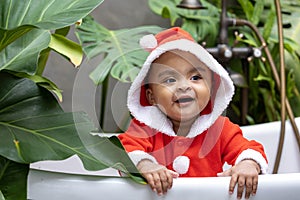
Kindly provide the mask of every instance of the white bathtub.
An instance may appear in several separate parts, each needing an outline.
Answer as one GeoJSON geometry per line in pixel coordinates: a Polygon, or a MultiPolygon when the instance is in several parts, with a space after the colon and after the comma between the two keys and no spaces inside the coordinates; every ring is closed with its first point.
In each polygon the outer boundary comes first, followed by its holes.
{"type": "MultiPolygon", "coordinates": [[[[120,178],[115,170],[109,169],[96,172],[91,172],[84,170],[78,158],[75,156],[63,161],[45,161],[32,164],[28,179],[28,199],[37,200],[100,200],[133,200],[137,199],[150,200],[160,199],[171,200],[186,200],[203,199],[207,200],[226,199],[236,199],[236,192],[231,197],[228,193],[229,177],[193,178],[179,178],[174,180],[173,188],[164,196],[158,196],[149,189],[149,186],[138,184],[127,178],[120,178]]],[[[259,175],[259,184],[257,194],[249,199],[258,200],[264,200],[268,199],[277,200],[300,200],[300,156],[295,137],[289,122],[287,122],[285,139],[281,162],[279,167],[278,174],[259,175]]],[[[246,137],[250,139],[255,139],[263,144],[269,160],[270,172],[272,172],[277,151],[277,147],[279,138],[280,122],[273,122],[264,124],[251,126],[246,126],[242,128],[246,137]]],[[[296,118],[296,123],[300,128],[300,118],[296,118]]]]}

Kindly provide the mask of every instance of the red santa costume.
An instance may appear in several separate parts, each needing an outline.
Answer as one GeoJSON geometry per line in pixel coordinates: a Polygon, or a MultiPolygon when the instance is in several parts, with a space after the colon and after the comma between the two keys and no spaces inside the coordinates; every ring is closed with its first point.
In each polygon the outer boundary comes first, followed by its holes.
{"type": "Polygon", "coordinates": [[[228,118],[221,115],[228,105],[231,100],[234,93],[234,86],[227,72],[204,48],[194,41],[188,33],[177,27],[175,27],[161,32],[156,35],[148,35],[143,37],[140,42],[141,46],[150,52],[140,72],[129,89],[127,102],[129,110],[134,118],[126,132],[119,135],[119,138],[134,163],[136,164],[143,159],[148,159],[165,166],[169,169],[177,172],[182,177],[201,177],[216,176],[221,170],[226,161],[229,165],[234,165],[245,159],[251,159],[257,162],[261,169],[262,174],[266,173],[268,165],[266,157],[262,145],[254,141],[249,141],[243,137],[242,132],[238,125],[233,124],[228,118]],[[213,72],[214,76],[213,92],[210,101],[206,107],[199,115],[186,136],[177,136],[172,127],[172,123],[162,111],[157,106],[149,104],[146,99],[144,80],[148,72],[152,62],[162,54],[172,50],[180,50],[188,52],[194,55],[200,60],[213,72]]]}

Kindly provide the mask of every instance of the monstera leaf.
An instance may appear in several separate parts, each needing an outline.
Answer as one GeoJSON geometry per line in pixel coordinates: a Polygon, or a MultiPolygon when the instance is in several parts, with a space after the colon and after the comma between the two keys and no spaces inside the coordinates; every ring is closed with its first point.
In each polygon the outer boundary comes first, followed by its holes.
{"type": "Polygon", "coordinates": [[[152,33],[154,34],[162,30],[162,28],[155,26],[142,26],[137,28],[127,29],[123,29],[115,31],[109,30],[96,22],[89,16],[84,19],[81,25],[77,27],[76,34],[83,47],[85,53],[90,59],[98,55],[104,55],[104,59],[90,75],[95,84],[99,84],[102,83],[109,73],[115,78],[125,82],[134,80],[148,53],[139,46],[139,39],[144,35],[152,33]]]}
{"type": "Polygon", "coordinates": [[[118,169],[128,174],[135,180],[139,182],[144,181],[137,175],[137,171],[118,139],[114,137],[109,138],[90,135],[90,131],[95,128],[92,123],[83,112],[67,113],[63,112],[56,100],[49,91],[36,85],[33,81],[25,78],[17,78],[8,73],[0,72],[0,78],[1,82],[0,89],[0,157],[4,157],[7,164],[0,164],[0,174],[4,174],[7,176],[0,176],[0,189],[6,197],[6,189],[11,187],[11,191],[15,182],[13,177],[17,175],[11,171],[15,167],[7,168],[12,163],[28,164],[30,163],[43,160],[60,160],[65,159],[75,154],[79,156],[85,168],[89,170],[99,170],[111,167],[118,169]],[[10,173],[12,177],[8,177],[10,173]]]}

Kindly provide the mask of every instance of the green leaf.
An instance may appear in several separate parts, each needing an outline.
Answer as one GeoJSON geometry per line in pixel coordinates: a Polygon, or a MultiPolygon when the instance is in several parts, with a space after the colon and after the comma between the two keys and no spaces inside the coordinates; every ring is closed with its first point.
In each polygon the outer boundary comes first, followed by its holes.
{"type": "Polygon", "coordinates": [[[1,190],[0,191],[0,200],[5,200],[5,198],[1,190]]]}
{"type": "Polygon", "coordinates": [[[59,34],[52,34],[51,36],[51,40],[49,46],[51,48],[57,52],[65,57],[66,57],[77,67],[81,64],[83,56],[83,52],[81,46],[78,44],[70,40],[59,34]]]}
{"type": "Polygon", "coordinates": [[[0,21],[0,28],[5,29],[13,29],[20,26],[25,25],[31,25],[36,26],[43,29],[50,30],[58,29],[64,27],[69,26],[79,20],[85,17],[89,13],[103,2],[103,0],[91,0],[87,1],[75,0],[63,0],[65,1],[57,0],[1,0],[0,21]]]}
{"type": "Polygon", "coordinates": [[[29,75],[25,73],[21,73],[9,72],[11,73],[18,77],[23,78],[27,78],[38,84],[40,86],[48,90],[49,91],[53,92],[57,97],[60,102],[62,102],[62,90],[61,90],[56,86],[57,85],[45,77],[38,75],[29,75]]]}
{"type": "Polygon", "coordinates": [[[70,26],[66,26],[68,27],[65,27],[55,30],[55,34],[58,34],[63,36],[67,36],[67,35],[69,32],[71,27],[70,26]]]}
{"type": "Polygon", "coordinates": [[[245,39],[241,39],[239,40],[246,44],[248,44],[255,47],[259,47],[260,43],[256,40],[252,33],[244,32],[242,33],[245,35],[245,39]]]}
{"type": "Polygon", "coordinates": [[[22,72],[30,74],[34,74],[36,70],[38,62],[38,58],[39,54],[43,49],[47,48],[50,41],[50,33],[47,31],[37,29],[33,29],[28,32],[14,42],[10,44],[4,49],[0,53],[0,70],[6,69],[8,70],[22,72]]]}
{"type": "Polygon", "coordinates": [[[165,18],[170,18],[170,22],[171,26],[174,26],[175,23],[180,16],[178,15],[177,10],[179,8],[175,7],[179,4],[180,0],[163,0],[165,1],[157,0],[149,0],[148,3],[151,10],[155,13],[165,18]]]}
{"type": "Polygon", "coordinates": [[[267,89],[263,88],[259,88],[261,95],[263,96],[264,106],[268,108],[265,109],[267,117],[269,121],[275,121],[280,119],[277,109],[274,102],[275,102],[271,92],[267,89]]]}
{"type": "Polygon", "coordinates": [[[43,73],[45,68],[50,54],[51,48],[50,49],[49,47],[41,51],[39,56],[37,69],[35,74],[38,75],[40,75],[40,77],[43,73]]]}
{"type": "Polygon", "coordinates": [[[0,28],[0,51],[1,51],[8,45],[25,34],[30,31],[35,27],[32,26],[21,26],[11,30],[5,30],[0,28]]]}
{"type": "Polygon", "coordinates": [[[137,170],[125,151],[118,138],[114,137],[109,138],[90,135],[90,131],[95,129],[92,123],[85,114],[81,112],[69,113],[64,113],[55,99],[48,91],[40,87],[30,80],[25,78],[17,78],[9,74],[1,72],[0,78],[3,83],[0,86],[0,155],[10,160],[20,163],[26,164],[43,160],[61,160],[77,154],[83,162],[84,167],[88,170],[100,170],[109,167],[113,167],[130,175],[136,181],[144,183],[137,170]]]}
{"type": "Polygon", "coordinates": [[[132,81],[136,76],[145,60],[148,53],[139,46],[139,39],[143,36],[150,33],[154,34],[162,30],[162,28],[155,26],[145,26],[129,29],[122,29],[114,31],[107,29],[93,20],[90,16],[83,20],[83,24],[77,27],[76,34],[80,42],[83,46],[83,50],[89,59],[100,55],[104,56],[104,59],[90,75],[95,84],[101,84],[110,72],[113,77],[125,82],[132,81]]]}
{"type": "MultiPolygon", "coordinates": [[[[300,42],[299,38],[300,32],[300,23],[299,19],[300,15],[300,1],[288,0],[284,1],[281,1],[282,9],[282,11],[284,11],[282,18],[283,18],[283,23],[291,26],[288,28],[284,28],[285,44],[285,48],[287,47],[286,43],[288,43],[292,49],[293,50],[289,49],[289,55],[286,55],[286,67],[293,70],[293,73],[295,77],[296,89],[293,91],[299,91],[300,89],[300,57],[299,59],[300,51],[300,42]],[[290,39],[286,39],[287,36],[290,39]],[[293,42],[290,41],[293,40],[293,42]]],[[[296,97],[291,101],[294,102],[290,105],[295,108],[298,108],[300,104],[300,98],[295,93],[296,97]]],[[[300,110],[298,109],[294,109],[296,116],[300,116],[300,110]]]]}
{"type": "MultiPolygon", "coordinates": [[[[51,49],[52,48],[47,48],[43,50],[40,54],[38,62],[38,67],[36,73],[36,75],[40,75],[40,76],[42,75],[47,63],[51,49]]],[[[70,26],[65,27],[60,29],[55,30],[55,34],[58,34],[63,36],[67,36],[68,32],[69,34],[70,26]]]]}
{"type": "Polygon", "coordinates": [[[9,160],[1,156],[0,157],[0,190],[3,194],[0,193],[0,199],[11,200],[18,200],[27,199],[27,177],[29,170],[29,164],[20,164],[9,160]]]}
{"type": "Polygon", "coordinates": [[[250,116],[248,114],[246,117],[247,120],[250,125],[254,125],[255,123],[254,119],[250,116]]]}
{"type": "Polygon", "coordinates": [[[162,10],[161,16],[164,18],[171,18],[171,13],[168,7],[164,7],[162,10]]]}
{"type": "Polygon", "coordinates": [[[243,10],[246,15],[246,17],[249,21],[253,16],[253,12],[254,8],[252,4],[249,0],[238,0],[238,1],[241,6],[243,10]]]}
{"type": "Polygon", "coordinates": [[[185,30],[189,32],[196,41],[200,42],[204,41],[208,46],[210,46],[214,45],[217,39],[218,34],[218,30],[217,29],[218,25],[212,21],[207,21],[193,20],[185,19],[183,24],[182,27],[185,30]]]}
{"type": "Polygon", "coordinates": [[[275,22],[276,16],[274,5],[272,3],[271,8],[268,14],[268,16],[266,22],[264,26],[263,32],[262,34],[264,39],[267,40],[269,38],[272,31],[273,26],[275,22]]]}
{"type": "Polygon", "coordinates": [[[198,42],[205,42],[207,46],[214,46],[218,37],[219,20],[220,18],[218,8],[214,6],[207,2],[203,2],[203,5],[207,8],[205,9],[197,10],[183,9],[177,8],[177,12],[182,19],[182,25],[181,27],[192,35],[194,39],[198,42]]]}
{"type": "Polygon", "coordinates": [[[264,0],[258,0],[256,1],[255,2],[254,8],[253,10],[253,14],[250,21],[255,25],[257,25],[259,22],[264,9],[264,2],[265,4],[264,0]]]}

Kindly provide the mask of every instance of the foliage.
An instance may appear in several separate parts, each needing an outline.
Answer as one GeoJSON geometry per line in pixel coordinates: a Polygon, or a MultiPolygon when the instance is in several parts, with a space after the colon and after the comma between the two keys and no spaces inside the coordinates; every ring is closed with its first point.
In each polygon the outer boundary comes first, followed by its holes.
{"type": "MultiPolygon", "coordinates": [[[[249,107],[249,113],[255,122],[274,121],[280,119],[280,106],[281,108],[279,93],[276,88],[276,86],[268,63],[264,63],[260,60],[256,60],[250,64],[250,69],[254,69],[249,77],[249,88],[254,89],[250,91],[250,102],[256,102],[249,107]],[[261,110],[265,110],[266,117],[261,115],[261,110]],[[259,66],[257,70],[255,70],[256,67],[259,66]],[[253,88],[259,88],[257,90],[253,88]]],[[[292,108],[296,108],[300,106],[300,98],[298,90],[300,89],[300,82],[297,76],[299,77],[300,69],[299,49],[300,45],[300,41],[293,37],[292,33],[297,30],[297,25],[294,18],[294,13],[298,13],[300,9],[300,2],[292,1],[281,1],[282,11],[283,11],[282,16],[284,24],[284,40],[285,56],[286,60],[285,64],[286,70],[286,79],[287,97],[292,103],[292,108]],[[294,5],[295,9],[291,9],[294,5]]],[[[275,63],[279,63],[278,38],[277,25],[273,1],[265,1],[264,5],[266,8],[258,13],[254,13],[246,18],[253,23],[256,23],[265,39],[271,52],[275,63]],[[259,16],[264,15],[269,17],[254,21],[252,19],[255,14],[259,16]]],[[[300,117],[300,113],[299,109],[293,109],[295,115],[300,117]]],[[[246,13],[247,8],[242,8],[246,13]]]]}
{"type": "Polygon", "coordinates": [[[77,26],[76,34],[80,42],[83,46],[84,51],[89,59],[101,54],[105,55],[104,59],[90,75],[91,78],[97,85],[103,82],[109,73],[112,77],[125,82],[129,81],[133,81],[137,74],[147,55],[145,51],[141,49],[138,42],[141,37],[148,33],[155,33],[163,29],[155,26],[142,26],[137,28],[116,30],[116,31],[106,29],[105,27],[97,23],[89,16],[85,18],[84,17],[82,25],[77,26]]]}
{"type": "MultiPolygon", "coordinates": [[[[110,72],[113,77],[122,81],[130,81],[135,77],[144,58],[139,56],[140,51],[134,52],[137,48],[137,35],[134,30],[143,30],[143,26],[130,30],[110,31],[88,17],[77,31],[78,38],[85,47],[85,53],[90,57],[100,54],[104,55],[104,59],[99,65],[96,70],[92,72],[91,77],[96,84],[101,84],[110,72]],[[116,41],[115,33],[121,38],[116,41]],[[137,58],[141,58],[136,62],[132,61],[137,58]],[[102,74],[96,78],[95,74],[102,74]],[[118,44],[126,44],[124,47],[118,44]]],[[[249,91],[248,98],[249,106],[248,104],[247,123],[252,124],[279,120],[280,116],[280,95],[274,80],[273,75],[268,62],[263,62],[264,54],[262,59],[254,59],[245,65],[245,61],[233,59],[229,64],[230,71],[236,72],[243,75],[247,80],[249,91]],[[245,66],[250,70],[247,77],[244,70],[245,66]]],[[[189,10],[176,7],[182,1],[178,0],[148,0],[149,8],[155,13],[164,18],[170,18],[170,26],[180,26],[191,34],[195,40],[207,47],[213,47],[217,45],[218,41],[221,5],[221,0],[216,0],[212,1],[202,0],[201,2],[207,9],[197,10],[189,10]]],[[[300,107],[300,97],[299,93],[300,85],[300,58],[299,60],[300,44],[298,39],[299,27],[299,16],[300,2],[296,0],[289,0],[287,1],[281,1],[283,13],[284,29],[285,34],[284,41],[286,64],[287,96],[292,104],[291,106],[295,108],[300,107]]],[[[227,15],[233,18],[238,18],[247,20],[259,28],[260,33],[264,38],[268,45],[275,63],[279,63],[279,58],[275,8],[273,0],[254,1],[246,0],[228,1],[227,15]]],[[[261,43],[256,36],[248,27],[229,27],[229,46],[247,47],[251,46],[261,48],[261,43]],[[237,32],[242,34],[233,34],[237,32]]],[[[230,106],[238,124],[241,115],[240,110],[241,105],[242,87],[237,85],[236,94],[230,106]]],[[[294,114],[300,117],[300,109],[294,109],[294,114]]],[[[152,29],[154,32],[159,30],[152,29]]]]}
{"type": "Polygon", "coordinates": [[[23,164],[15,162],[9,160],[4,157],[0,156],[0,171],[1,177],[0,186],[1,190],[0,193],[0,198],[1,200],[10,199],[12,200],[27,199],[26,195],[27,177],[29,169],[29,165],[27,164],[23,164]]]}
{"type": "Polygon", "coordinates": [[[138,182],[144,182],[139,176],[135,167],[127,155],[117,137],[105,138],[95,136],[90,133],[95,127],[83,112],[66,113],[62,110],[53,94],[62,101],[62,94],[55,84],[42,75],[50,52],[54,50],[72,62],[77,67],[81,62],[83,55],[81,46],[65,37],[69,31],[69,27],[87,15],[104,0],[92,0],[88,1],[70,0],[61,1],[57,0],[48,1],[44,0],[26,0],[22,1],[12,0],[3,0],[0,4],[0,78],[1,82],[0,91],[0,199],[13,200],[26,199],[26,191],[27,177],[30,163],[43,160],[60,160],[76,154],[80,157],[86,169],[91,170],[98,170],[110,167],[114,167],[126,173],[138,182]]]}
{"type": "Polygon", "coordinates": [[[157,14],[162,16],[164,18],[170,18],[170,26],[179,25],[184,29],[188,31],[194,38],[197,42],[205,41],[207,45],[211,45],[215,43],[218,35],[219,23],[219,9],[211,4],[203,0],[203,5],[207,9],[194,10],[178,8],[177,6],[180,2],[180,0],[168,0],[164,1],[154,0],[149,0],[149,6],[152,11],[157,14]]]}
{"type": "MultiPolygon", "coordinates": [[[[170,18],[170,25],[174,25],[176,21],[181,20],[178,25],[192,34],[195,39],[200,43],[205,44],[209,47],[217,45],[217,31],[219,27],[220,9],[221,1],[219,0],[216,7],[207,1],[201,1],[203,5],[208,8],[205,10],[188,10],[175,7],[181,1],[173,0],[160,1],[156,0],[149,0],[149,5],[153,12],[164,17],[170,18]]],[[[269,64],[260,59],[254,59],[249,65],[249,72],[248,83],[249,93],[248,100],[250,103],[248,109],[248,114],[247,119],[250,124],[279,120],[280,116],[280,99],[278,90],[277,90],[269,64]]],[[[299,52],[300,42],[296,37],[299,30],[299,20],[295,20],[299,15],[300,5],[299,1],[281,1],[283,9],[283,20],[285,24],[285,31],[284,45],[286,52],[287,96],[292,103],[292,107],[296,108],[300,106],[300,96],[298,91],[300,88],[300,78],[299,80],[300,66],[299,52]]],[[[275,9],[273,4],[274,2],[270,0],[261,1],[237,0],[238,4],[234,3],[228,5],[228,16],[244,19],[259,27],[260,31],[267,43],[275,63],[279,63],[279,58],[277,32],[276,17],[275,9]]],[[[230,46],[247,46],[260,47],[260,43],[253,32],[246,27],[235,27],[229,29],[232,33],[237,31],[243,34],[243,37],[229,33],[230,46]]],[[[240,116],[240,102],[241,90],[238,88],[231,107],[235,111],[235,115],[240,116]]],[[[229,66],[234,71],[240,73],[244,73],[242,69],[242,63],[237,61],[232,61],[229,66]]],[[[294,109],[295,116],[300,116],[300,109],[294,109]]]]}
{"type": "Polygon", "coordinates": [[[139,45],[139,39],[146,34],[156,33],[162,30],[162,28],[155,26],[143,26],[129,29],[113,30],[109,30],[95,21],[89,16],[84,18],[82,24],[78,26],[75,33],[83,47],[83,49],[88,58],[91,59],[96,56],[102,55],[104,58],[90,75],[90,77],[96,85],[102,84],[100,115],[99,125],[104,128],[104,122],[105,116],[104,116],[106,105],[106,98],[109,85],[108,82],[108,77],[110,76],[123,82],[131,82],[135,78],[148,54],[145,50],[141,49],[139,45]]]}

